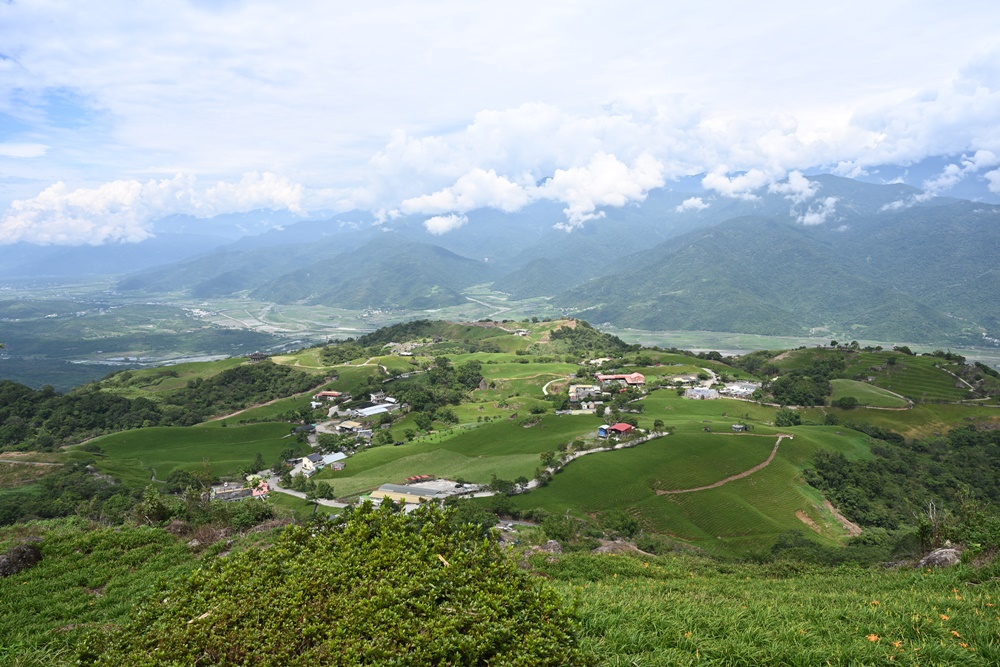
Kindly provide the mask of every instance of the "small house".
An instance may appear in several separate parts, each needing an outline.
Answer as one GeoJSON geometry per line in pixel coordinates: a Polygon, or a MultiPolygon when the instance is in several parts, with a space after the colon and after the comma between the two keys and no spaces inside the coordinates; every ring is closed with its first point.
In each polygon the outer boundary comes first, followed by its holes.
{"type": "Polygon", "coordinates": [[[643,374],[637,372],[626,374],[604,374],[598,373],[594,376],[603,388],[608,388],[613,386],[634,387],[641,387],[645,385],[645,378],[643,374]]]}
{"type": "Polygon", "coordinates": [[[606,438],[610,436],[614,436],[625,435],[631,433],[635,430],[635,427],[629,424],[620,422],[612,425],[605,424],[600,426],[598,430],[598,436],[602,438],[606,438]]]}
{"type": "Polygon", "coordinates": [[[333,401],[339,399],[344,395],[341,392],[329,390],[325,390],[313,395],[313,400],[316,401],[324,400],[325,401],[333,401]]]}
{"type": "Polygon", "coordinates": [[[733,432],[743,432],[747,431],[747,426],[744,424],[733,424],[731,428],[733,432]]]}
{"type": "Polygon", "coordinates": [[[324,467],[323,462],[323,456],[317,453],[313,453],[305,457],[301,461],[301,470],[307,477],[311,476],[324,467]]]}
{"type": "Polygon", "coordinates": [[[344,433],[356,433],[363,428],[363,424],[359,422],[350,420],[343,422],[336,427],[339,432],[344,433]]]}
{"type": "Polygon", "coordinates": [[[388,499],[406,504],[416,504],[427,501],[438,500],[445,498],[448,494],[435,490],[417,486],[388,484],[384,484],[371,493],[371,499],[381,501],[381,500],[388,499]]]}
{"type": "Polygon", "coordinates": [[[609,434],[614,435],[625,435],[631,433],[635,430],[635,427],[630,424],[624,423],[617,423],[608,427],[609,434]]]}
{"type": "Polygon", "coordinates": [[[253,363],[257,363],[268,359],[270,355],[257,351],[249,355],[249,360],[253,363]]]}

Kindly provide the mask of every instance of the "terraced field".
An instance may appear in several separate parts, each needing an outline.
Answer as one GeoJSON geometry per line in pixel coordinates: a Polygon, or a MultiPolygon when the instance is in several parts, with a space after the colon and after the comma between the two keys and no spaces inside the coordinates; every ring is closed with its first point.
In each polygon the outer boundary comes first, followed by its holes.
{"type": "Polygon", "coordinates": [[[948,366],[936,367],[944,362],[936,357],[916,357],[895,353],[880,352],[876,353],[860,353],[853,359],[848,367],[847,374],[864,373],[873,378],[871,383],[905,396],[917,402],[930,401],[957,401],[967,398],[967,388],[961,386],[958,380],[944,369],[948,366]],[[890,357],[897,359],[893,365],[888,363],[890,357]]]}

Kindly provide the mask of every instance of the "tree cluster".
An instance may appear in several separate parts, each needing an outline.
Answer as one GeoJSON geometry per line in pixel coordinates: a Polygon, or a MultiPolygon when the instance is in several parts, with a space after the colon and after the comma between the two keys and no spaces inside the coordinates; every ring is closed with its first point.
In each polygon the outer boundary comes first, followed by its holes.
{"type": "Polygon", "coordinates": [[[129,399],[104,390],[97,384],[86,385],[66,394],[58,394],[50,386],[37,390],[9,381],[0,381],[0,449],[48,449],[113,432],[146,426],[165,425],[193,425],[213,415],[307,390],[319,383],[317,377],[268,362],[233,367],[207,379],[199,378],[189,381],[186,387],[167,394],[158,403],[142,397],[129,399]]]}

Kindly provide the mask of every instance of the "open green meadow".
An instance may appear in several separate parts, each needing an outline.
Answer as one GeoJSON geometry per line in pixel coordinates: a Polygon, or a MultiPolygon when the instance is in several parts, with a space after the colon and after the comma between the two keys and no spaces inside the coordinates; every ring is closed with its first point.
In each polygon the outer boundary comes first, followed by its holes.
{"type": "Polygon", "coordinates": [[[909,403],[902,397],[879,387],[863,382],[845,379],[835,379],[830,382],[833,388],[832,401],[847,397],[852,397],[857,399],[859,405],[867,406],[899,408],[907,407],[909,403]]]}
{"type": "Polygon", "coordinates": [[[313,515],[326,516],[333,516],[340,512],[339,508],[335,508],[319,504],[314,505],[301,498],[284,493],[276,492],[271,492],[266,502],[289,513],[296,520],[302,522],[309,520],[313,515]]]}
{"type": "Polygon", "coordinates": [[[638,415],[640,427],[651,426],[654,419],[662,419],[667,426],[678,426],[686,424],[730,431],[732,424],[744,421],[765,424],[772,424],[774,420],[775,409],[752,402],[725,398],[713,400],[688,399],[677,395],[677,391],[672,389],[661,389],[653,392],[635,404],[644,408],[643,414],[638,415]]]}
{"type": "Polygon", "coordinates": [[[290,427],[287,423],[263,423],[225,428],[195,428],[153,427],[112,434],[92,441],[101,448],[103,454],[98,456],[95,464],[98,468],[127,482],[137,483],[150,479],[154,470],[157,480],[165,480],[174,469],[197,471],[206,460],[215,475],[223,476],[235,474],[240,468],[251,463],[259,451],[267,462],[273,462],[285,448],[300,446],[294,438],[289,437],[290,427]]]}

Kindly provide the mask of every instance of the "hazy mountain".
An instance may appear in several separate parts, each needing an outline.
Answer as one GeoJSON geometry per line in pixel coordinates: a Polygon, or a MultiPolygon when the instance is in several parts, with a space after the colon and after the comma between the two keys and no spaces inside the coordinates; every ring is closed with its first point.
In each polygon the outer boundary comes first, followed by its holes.
{"type": "Polygon", "coordinates": [[[651,329],[700,329],[771,334],[795,334],[827,329],[842,336],[919,341],[968,340],[1000,326],[1000,206],[954,199],[931,198],[907,184],[878,184],[820,174],[762,189],[751,198],[729,198],[693,189],[695,178],[651,192],[642,203],[605,209],[571,233],[553,226],[566,218],[558,206],[542,201],[513,214],[489,209],[469,212],[463,225],[442,235],[431,234],[424,226],[428,216],[410,214],[377,224],[370,214],[354,211],[329,218],[277,226],[194,259],[133,274],[120,282],[120,289],[186,293],[204,299],[241,293],[279,303],[320,303],[350,308],[434,308],[463,302],[462,289],[492,281],[493,288],[518,298],[553,297],[552,304],[572,309],[594,322],[651,329]]]}
{"type": "Polygon", "coordinates": [[[277,277],[251,292],[252,298],[283,303],[301,302],[351,308],[387,307],[427,309],[459,304],[467,300],[459,292],[469,285],[491,281],[494,276],[493,270],[485,263],[458,255],[438,246],[415,242],[396,234],[383,233],[355,251],[338,255],[331,260],[314,262],[303,268],[277,277]]]}
{"type": "Polygon", "coordinates": [[[201,234],[164,233],[137,243],[123,243],[94,246],[40,246],[21,243],[8,246],[0,246],[0,277],[9,278],[77,277],[96,275],[115,275],[128,273],[154,266],[170,264],[207,252],[228,242],[225,238],[201,234]]]}

